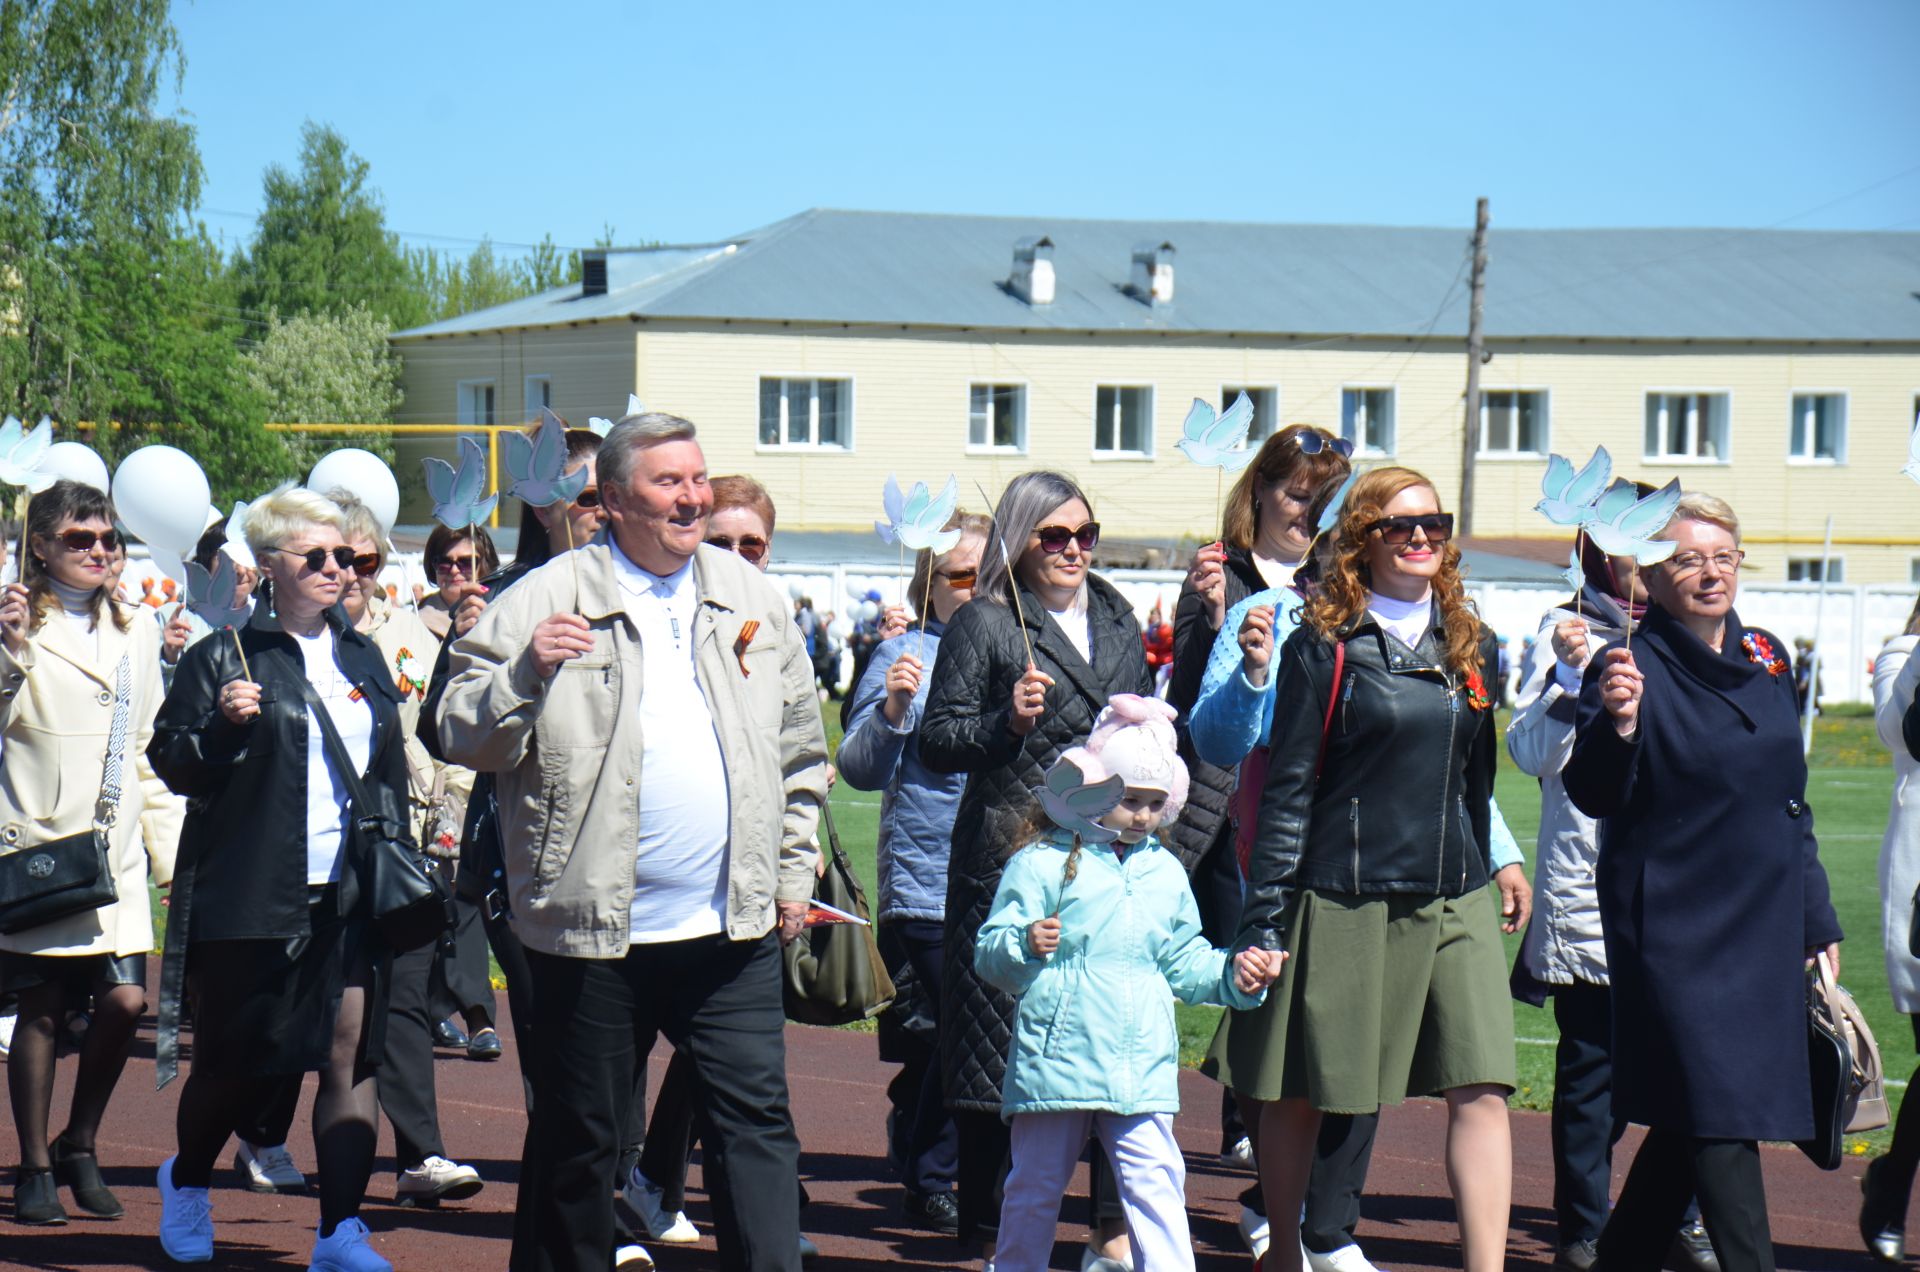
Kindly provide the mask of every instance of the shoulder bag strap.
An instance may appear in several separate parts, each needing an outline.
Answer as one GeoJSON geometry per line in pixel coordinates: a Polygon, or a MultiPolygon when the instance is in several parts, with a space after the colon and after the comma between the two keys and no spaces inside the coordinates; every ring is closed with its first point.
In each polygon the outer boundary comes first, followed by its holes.
{"type": "Polygon", "coordinates": [[[122,781],[124,754],[128,744],[130,728],[130,655],[123,654],[117,665],[115,673],[115,700],[110,725],[100,793],[96,805],[94,820],[96,833],[102,835],[116,823],[123,792],[122,781]]]}
{"type": "MultiPolygon", "coordinates": [[[[325,704],[318,696],[305,674],[304,667],[290,665],[288,669],[315,719],[328,755],[341,774],[341,780],[348,794],[350,804],[349,817],[354,818],[372,809],[350,756],[325,704]]],[[[271,656],[280,659],[283,664],[291,664],[293,660],[282,651],[275,650],[271,656]]]]}
{"type": "Polygon", "coordinates": [[[1336,645],[1329,696],[1323,719],[1323,727],[1316,760],[1315,775],[1316,783],[1323,770],[1328,737],[1338,701],[1346,654],[1346,641],[1340,640],[1336,645]]]}

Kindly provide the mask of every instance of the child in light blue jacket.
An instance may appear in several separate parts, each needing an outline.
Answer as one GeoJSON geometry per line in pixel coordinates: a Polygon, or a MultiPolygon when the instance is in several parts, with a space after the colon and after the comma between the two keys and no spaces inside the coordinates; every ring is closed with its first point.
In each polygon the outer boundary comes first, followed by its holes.
{"type": "Polygon", "coordinates": [[[1187,795],[1188,775],[1177,755],[1173,708],[1156,699],[1117,694],[1101,714],[1085,746],[1067,751],[1050,771],[1039,801],[1053,827],[1010,859],[978,941],[974,965],[981,976],[1020,999],[1003,1094],[1003,1114],[1012,1125],[1012,1166],[1005,1188],[994,1272],[1039,1272],[1048,1266],[1063,1192],[1090,1133],[1098,1135],[1114,1166],[1139,1272],[1194,1268],[1185,1204],[1183,1159],[1172,1129],[1178,1101],[1178,1039],[1172,999],[1246,1009],[1260,1004],[1285,955],[1255,948],[1231,954],[1208,943],[1183,869],[1153,833],[1176,816],[1187,795]]]}

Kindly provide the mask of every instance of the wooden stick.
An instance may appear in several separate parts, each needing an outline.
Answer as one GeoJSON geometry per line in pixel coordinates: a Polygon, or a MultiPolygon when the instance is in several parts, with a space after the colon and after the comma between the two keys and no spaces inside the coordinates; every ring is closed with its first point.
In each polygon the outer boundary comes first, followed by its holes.
{"type": "Polygon", "coordinates": [[[243,674],[249,682],[253,680],[247,660],[236,629],[231,624],[226,628],[232,637],[238,655],[242,664],[243,674]]]}
{"type": "Polygon", "coordinates": [[[568,556],[571,566],[576,598],[575,610],[579,610],[580,581],[579,580],[577,559],[573,537],[571,531],[571,518],[562,512],[563,523],[565,527],[568,546],[568,556]]]}
{"type": "MultiPolygon", "coordinates": [[[[1576,529],[1576,545],[1575,558],[1582,568],[1582,573],[1584,581],[1584,555],[1582,550],[1584,538],[1584,524],[1576,529]]],[[[1576,584],[1575,591],[1575,601],[1576,619],[1584,621],[1581,606],[1581,596],[1584,589],[1581,585],[1576,584]]],[[[1628,605],[1632,604],[1630,596],[1624,599],[1628,605]]]]}
{"type": "MultiPolygon", "coordinates": [[[[1001,548],[1009,576],[1009,586],[1027,657],[1027,667],[1030,672],[1036,667],[1030,638],[1025,621],[1018,580],[1015,570],[1016,560],[1009,551],[1002,532],[996,524],[994,528],[996,541],[1001,548]]],[[[987,507],[994,508],[994,502],[988,497],[984,488],[976,480],[976,485],[987,507]]]]}
{"type": "Polygon", "coordinates": [[[1223,529],[1223,495],[1222,490],[1224,470],[1216,465],[1216,516],[1213,524],[1217,532],[1223,529]]]}

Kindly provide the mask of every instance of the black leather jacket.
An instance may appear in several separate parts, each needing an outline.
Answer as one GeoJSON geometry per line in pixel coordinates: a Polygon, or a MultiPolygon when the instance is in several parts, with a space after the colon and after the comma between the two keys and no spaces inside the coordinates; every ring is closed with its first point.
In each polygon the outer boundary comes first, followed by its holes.
{"type": "MultiPolygon", "coordinates": [[[[1296,888],[1356,895],[1460,896],[1487,885],[1490,809],[1498,746],[1493,706],[1475,707],[1463,679],[1444,667],[1444,630],[1435,626],[1411,650],[1366,615],[1347,632],[1345,661],[1321,766],[1322,726],[1333,689],[1334,644],[1303,623],[1289,638],[1279,662],[1271,756],[1238,944],[1253,944],[1262,928],[1285,932],[1283,912],[1296,888]]],[[[1493,633],[1480,628],[1481,685],[1489,684],[1497,648],[1493,633]]]]}

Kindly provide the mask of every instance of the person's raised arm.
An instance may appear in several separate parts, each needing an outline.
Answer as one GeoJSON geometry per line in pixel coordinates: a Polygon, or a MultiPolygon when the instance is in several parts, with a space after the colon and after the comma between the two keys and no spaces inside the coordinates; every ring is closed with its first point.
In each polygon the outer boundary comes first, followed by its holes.
{"type": "Polygon", "coordinates": [[[875,653],[853,693],[848,725],[835,759],[841,774],[856,790],[879,791],[887,788],[897,771],[908,739],[918,726],[926,674],[919,658],[914,656],[912,642],[902,641],[875,653]],[[882,654],[898,654],[883,661],[882,654]]]}
{"type": "Polygon", "coordinates": [[[554,604],[533,578],[508,591],[482,614],[465,637],[447,641],[451,653],[436,721],[441,752],[448,761],[481,771],[504,771],[516,767],[533,743],[534,728],[551,676],[564,663],[591,650],[594,636],[584,618],[565,612],[539,613],[554,604]]]}
{"type": "Polygon", "coordinates": [[[1621,646],[1610,646],[1588,665],[1583,682],[1575,728],[1575,742],[1561,775],[1571,803],[1591,817],[1602,818],[1616,814],[1631,801],[1641,749],[1642,729],[1640,714],[1645,681],[1630,652],[1621,646]]]}

